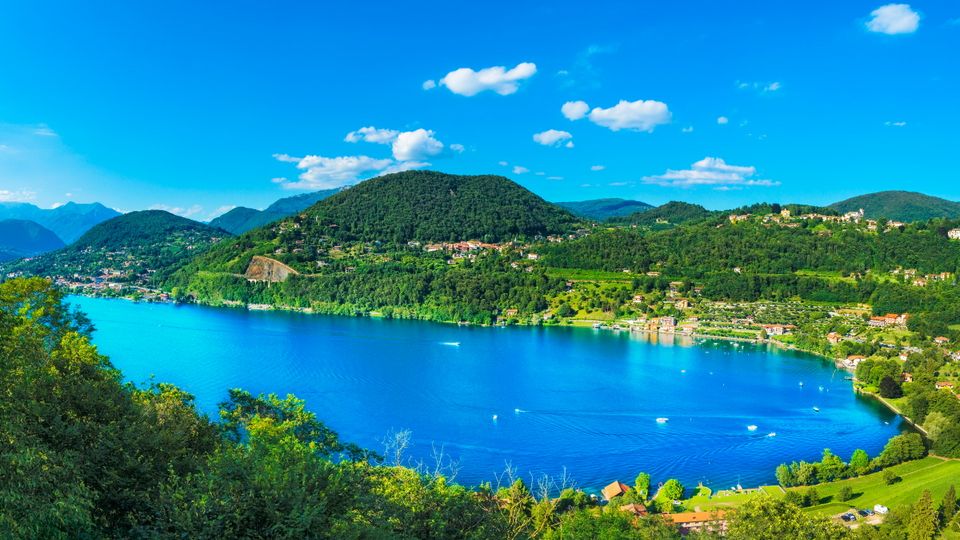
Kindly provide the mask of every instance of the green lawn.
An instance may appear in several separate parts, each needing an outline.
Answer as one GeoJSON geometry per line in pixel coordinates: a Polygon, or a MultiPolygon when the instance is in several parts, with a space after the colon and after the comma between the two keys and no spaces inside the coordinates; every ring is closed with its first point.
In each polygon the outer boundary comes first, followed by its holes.
{"type": "MultiPolygon", "coordinates": [[[[892,508],[916,503],[924,490],[929,490],[937,504],[952,483],[960,490],[960,460],[945,460],[933,457],[923,459],[902,464],[891,468],[902,480],[890,485],[886,485],[880,472],[862,477],[817,485],[816,489],[824,504],[810,507],[804,510],[815,515],[832,516],[853,508],[872,508],[876,503],[892,508]],[[852,500],[845,502],[835,500],[842,486],[851,486],[855,495],[852,500]]],[[[685,509],[707,511],[736,507],[756,496],[766,496],[783,497],[784,491],[778,486],[763,486],[759,490],[743,493],[720,491],[710,496],[698,494],[682,502],[685,509]]],[[[803,492],[806,487],[789,489],[803,492]]]]}
{"type": "MultiPolygon", "coordinates": [[[[891,508],[912,504],[917,501],[924,490],[929,490],[935,501],[939,501],[952,483],[960,490],[960,461],[929,457],[924,459],[899,465],[892,468],[902,480],[891,485],[886,485],[880,472],[862,477],[818,485],[817,490],[822,500],[831,499],[826,503],[808,508],[807,511],[819,515],[834,515],[854,506],[858,508],[871,508],[877,503],[891,508]],[[835,497],[843,486],[850,486],[856,496],[851,500],[846,502],[835,501],[835,497]]],[[[806,488],[792,488],[802,490],[806,488]]]]}

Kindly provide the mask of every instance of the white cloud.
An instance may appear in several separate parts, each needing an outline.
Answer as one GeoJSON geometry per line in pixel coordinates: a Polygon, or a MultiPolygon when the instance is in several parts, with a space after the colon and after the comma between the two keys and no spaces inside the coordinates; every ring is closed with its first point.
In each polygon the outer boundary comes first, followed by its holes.
{"type": "Polygon", "coordinates": [[[716,121],[718,125],[725,125],[729,123],[729,119],[725,116],[719,116],[716,121]]]}
{"type": "Polygon", "coordinates": [[[39,124],[32,132],[34,135],[46,137],[56,137],[57,133],[52,129],[45,124],[39,124]]]}
{"type": "Polygon", "coordinates": [[[500,161],[499,160],[498,165],[503,166],[507,166],[510,164],[506,161],[500,161]]]}
{"type": "Polygon", "coordinates": [[[535,133],[532,138],[537,143],[546,146],[565,146],[568,148],[573,148],[572,134],[568,132],[554,129],[550,129],[539,133],[535,133]]]}
{"type": "Polygon", "coordinates": [[[561,176],[549,176],[548,175],[547,180],[563,180],[563,177],[561,176]]]}
{"type": "Polygon", "coordinates": [[[920,16],[916,11],[912,10],[909,4],[888,4],[878,8],[871,12],[871,18],[864,24],[869,31],[890,35],[905,34],[913,33],[919,28],[920,16]]]}
{"type": "MultiPolygon", "coordinates": [[[[353,143],[363,141],[378,144],[391,145],[393,157],[399,161],[419,160],[441,154],[444,149],[444,144],[436,138],[434,131],[421,128],[413,131],[401,131],[377,128],[373,126],[368,126],[348,133],[343,140],[353,143]]],[[[463,145],[451,145],[451,150],[459,153],[463,151],[463,145]]]]}
{"type": "Polygon", "coordinates": [[[656,126],[669,123],[672,116],[666,104],[655,100],[639,100],[631,102],[622,99],[615,106],[605,109],[596,107],[591,110],[588,116],[589,120],[598,125],[616,131],[623,129],[636,131],[653,132],[656,126]]]}
{"type": "Polygon", "coordinates": [[[379,173],[397,165],[392,159],[377,159],[363,155],[352,156],[327,157],[315,155],[309,155],[302,157],[295,157],[284,154],[274,154],[275,159],[282,162],[295,163],[297,168],[303,171],[299,176],[297,181],[291,182],[284,179],[279,183],[286,189],[328,189],[352,184],[368,173],[379,173]]]}
{"type": "Polygon", "coordinates": [[[433,131],[421,128],[413,131],[402,132],[398,134],[392,145],[392,151],[395,159],[402,161],[418,160],[433,156],[439,155],[444,150],[444,144],[435,138],[433,131]]]}
{"type": "Polygon", "coordinates": [[[776,186],[781,184],[777,181],[753,178],[756,174],[756,168],[752,166],[744,166],[728,165],[723,159],[712,157],[707,157],[692,164],[691,169],[679,170],[668,169],[663,175],[649,176],[642,178],[644,183],[668,187],[674,187],[687,188],[699,186],[709,186],[717,188],[730,188],[748,186],[776,186]]]}
{"type": "Polygon", "coordinates": [[[517,165],[513,167],[512,172],[515,174],[523,174],[529,172],[529,169],[525,167],[517,165]]]}
{"type": "Polygon", "coordinates": [[[886,121],[883,125],[890,127],[904,127],[908,124],[907,123],[906,121],[886,121]]]}
{"type": "Polygon", "coordinates": [[[570,101],[563,104],[561,108],[562,114],[568,119],[574,121],[582,118],[589,112],[589,105],[583,101],[570,101]]]}
{"type": "Polygon", "coordinates": [[[538,71],[535,63],[523,62],[508,71],[503,65],[481,69],[477,71],[470,68],[460,68],[449,73],[439,81],[439,85],[445,86],[453,93],[465,96],[473,96],[481,92],[489,90],[501,95],[513,94],[518,90],[520,82],[530,78],[538,71]]]}
{"type": "Polygon", "coordinates": [[[603,165],[594,165],[590,167],[591,172],[592,171],[601,171],[605,169],[606,167],[603,165]]]}
{"type": "Polygon", "coordinates": [[[187,218],[191,218],[204,210],[200,205],[193,205],[189,207],[183,207],[171,206],[163,204],[154,204],[148,209],[155,210],[161,210],[187,218]]]}
{"type": "Polygon", "coordinates": [[[768,82],[749,82],[737,81],[737,88],[744,90],[753,90],[762,93],[769,93],[779,91],[782,87],[782,83],[778,81],[768,82]]]}
{"type": "Polygon", "coordinates": [[[399,131],[386,129],[377,128],[372,126],[367,126],[350,132],[346,135],[344,141],[354,143],[362,141],[380,144],[387,144],[393,142],[399,134],[399,131]]]}
{"type": "Polygon", "coordinates": [[[682,133],[691,133],[694,131],[694,127],[692,126],[686,126],[688,127],[683,127],[681,130],[682,133]]]}
{"type": "Polygon", "coordinates": [[[436,82],[432,79],[428,79],[422,83],[422,86],[423,90],[430,90],[436,87],[437,86],[436,82]]]}
{"type": "Polygon", "coordinates": [[[449,145],[449,149],[454,152],[459,153],[463,153],[465,150],[465,146],[461,144],[457,143],[454,143],[449,145]]]}
{"type": "Polygon", "coordinates": [[[31,201],[35,199],[36,193],[34,192],[23,189],[19,190],[12,190],[0,189],[0,202],[20,202],[31,201]]]}

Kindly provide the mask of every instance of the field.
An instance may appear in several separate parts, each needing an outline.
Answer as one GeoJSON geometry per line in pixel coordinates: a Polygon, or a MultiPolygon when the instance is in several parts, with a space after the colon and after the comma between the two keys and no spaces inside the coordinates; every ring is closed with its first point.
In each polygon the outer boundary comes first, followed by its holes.
{"type": "MultiPolygon", "coordinates": [[[[891,468],[901,480],[890,485],[886,485],[880,472],[861,477],[817,485],[816,489],[823,503],[804,509],[808,513],[824,516],[833,516],[852,508],[872,508],[876,503],[892,508],[915,503],[924,490],[929,490],[937,503],[952,483],[960,490],[960,460],[948,460],[936,457],[928,457],[921,460],[905,463],[891,468]],[[844,486],[852,487],[854,498],[845,502],[837,500],[837,495],[844,486]]],[[[734,508],[755,496],[769,496],[782,497],[785,491],[776,486],[766,486],[746,492],[721,491],[711,496],[698,494],[682,502],[685,509],[705,511],[734,508]]],[[[802,492],[808,488],[790,488],[802,492]]]]}

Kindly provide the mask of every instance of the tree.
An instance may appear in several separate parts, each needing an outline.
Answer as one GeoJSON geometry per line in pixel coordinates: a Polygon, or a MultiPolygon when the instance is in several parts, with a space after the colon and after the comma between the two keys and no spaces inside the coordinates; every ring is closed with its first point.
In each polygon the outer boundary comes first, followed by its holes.
{"type": "Polygon", "coordinates": [[[879,389],[880,395],[885,398],[899,398],[903,396],[903,391],[901,385],[890,376],[885,376],[880,380],[879,389]]]}
{"type": "Polygon", "coordinates": [[[821,499],[818,490],[814,487],[810,487],[805,490],[803,494],[803,498],[804,506],[814,506],[820,504],[821,499]]]}
{"type": "Polygon", "coordinates": [[[885,469],[882,474],[882,479],[886,485],[891,485],[895,483],[900,480],[899,476],[891,469],[885,469]]]}
{"type": "Polygon", "coordinates": [[[660,491],[661,494],[670,500],[677,500],[682,499],[684,492],[684,487],[677,479],[668,479],[663,485],[660,491]]]}
{"type": "Polygon", "coordinates": [[[909,433],[892,437],[885,446],[877,460],[880,467],[887,467],[907,461],[923,458],[926,454],[926,449],[923,440],[919,434],[915,433],[909,433]]]}
{"type": "Polygon", "coordinates": [[[869,456],[865,450],[857,449],[852,454],[848,464],[850,470],[852,475],[861,475],[869,471],[870,463],[869,456]]]}
{"type": "Polygon", "coordinates": [[[635,480],[634,487],[635,491],[642,497],[645,498],[649,496],[649,491],[651,483],[651,478],[649,474],[644,472],[640,472],[637,476],[635,480]]]}
{"type": "Polygon", "coordinates": [[[946,527],[957,513],[957,497],[954,485],[950,485],[939,507],[938,516],[941,528],[946,527]]]}
{"type": "Polygon", "coordinates": [[[845,502],[850,500],[854,497],[854,493],[852,488],[848,485],[844,485],[838,492],[838,500],[845,502]]]}
{"type": "Polygon", "coordinates": [[[939,455],[947,457],[960,457],[960,425],[952,425],[945,428],[934,442],[933,447],[933,451],[939,455]]]}
{"type": "Polygon", "coordinates": [[[913,506],[912,515],[908,523],[907,536],[909,540],[931,540],[935,535],[937,531],[938,516],[933,504],[931,495],[929,491],[925,490],[921,496],[920,500],[913,506]]]}
{"type": "Polygon", "coordinates": [[[753,497],[734,511],[728,521],[727,537],[734,539],[767,540],[779,540],[799,538],[811,540],[821,540],[849,538],[849,534],[845,528],[826,519],[813,517],[806,514],[798,506],[770,497],[753,497]]]}
{"type": "Polygon", "coordinates": [[[824,449],[823,456],[818,468],[818,479],[822,482],[829,482],[843,477],[845,466],[842,460],[828,449],[824,449]]]}
{"type": "Polygon", "coordinates": [[[776,470],[776,477],[778,482],[781,486],[788,487],[795,485],[796,481],[796,477],[793,472],[790,466],[786,464],[780,464],[776,470]]]}

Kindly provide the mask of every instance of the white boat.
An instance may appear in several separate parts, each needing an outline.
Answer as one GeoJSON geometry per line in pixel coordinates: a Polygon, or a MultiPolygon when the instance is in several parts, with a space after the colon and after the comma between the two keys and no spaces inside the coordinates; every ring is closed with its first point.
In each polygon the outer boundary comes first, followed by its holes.
{"type": "Polygon", "coordinates": [[[494,414],[492,417],[493,422],[498,420],[498,415],[494,414]]]}
{"type": "Polygon", "coordinates": [[[460,346],[460,342],[442,342],[442,345],[455,347],[459,347],[460,346]]]}
{"type": "Polygon", "coordinates": [[[660,424],[664,424],[668,422],[669,420],[669,418],[664,417],[660,417],[656,419],[656,422],[660,424]]]}
{"type": "Polygon", "coordinates": [[[747,428],[750,431],[756,431],[758,428],[758,426],[754,425],[748,425],[747,428]]]}
{"type": "Polygon", "coordinates": [[[776,437],[776,432],[772,432],[768,434],[767,437],[776,437]]]}
{"type": "Polygon", "coordinates": [[[816,412],[820,412],[820,411],[819,407],[814,406],[813,409],[816,412]]]}

